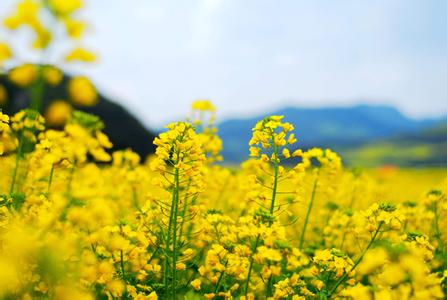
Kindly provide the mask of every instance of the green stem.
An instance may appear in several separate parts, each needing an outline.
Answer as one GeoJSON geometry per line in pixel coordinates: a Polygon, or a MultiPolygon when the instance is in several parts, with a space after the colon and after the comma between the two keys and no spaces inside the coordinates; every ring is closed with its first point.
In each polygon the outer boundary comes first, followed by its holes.
{"type": "Polygon", "coordinates": [[[49,178],[47,190],[47,194],[51,193],[50,192],[51,187],[53,179],[54,171],[54,167],[55,169],[54,162],[51,167],[49,178]]]}
{"type": "Polygon", "coordinates": [[[172,275],[173,273],[172,280],[172,288],[173,298],[171,299],[176,299],[176,279],[177,271],[176,267],[177,261],[177,223],[178,215],[179,193],[179,171],[177,167],[176,169],[174,179],[175,186],[174,191],[175,199],[174,206],[173,229],[172,231],[173,235],[173,254],[172,275]]]}
{"type": "MultiPolygon", "coordinates": [[[[179,232],[178,236],[180,240],[181,239],[183,235],[184,226],[185,222],[185,218],[188,205],[187,200],[188,199],[185,199],[180,216],[181,216],[181,220],[179,232]]],[[[189,190],[191,183],[191,178],[188,183],[186,191],[187,190],[189,190]]]]}
{"type": "MultiPolygon", "coordinates": [[[[219,290],[219,288],[225,274],[225,271],[222,271],[216,284],[215,291],[214,289],[214,294],[217,294],[219,290]]],[[[228,263],[228,260],[227,260],[224,265],[226,267],[228,263]]]]}
{"type": "Polygon", "coordinates": [[[9,192],[10,192],[11,195],[14,191],[15,186],[17,178],[17,175],[21,158],[22,158],[23,144],[23,131],[22,131],[19,136],[19,143],[17,151],[16,156],[15,166],[13,172],[12,179],[9,192]]]}
{"type": "Polygon", "coordinates": [[[311,198],[309,203],[307,212],[306,214],[302,232],[301,235],[300,241],[300,245],[299,249],[302,250],[304,243],[305,234],[307,229],[308,224],[310,215],[313,205],[316,194],[317,187],[318,183],[319,170],[318,169],[317,175],[314,182],[312,192],[311,198]]]}
{"type": "Polygon", "coordinates": [[[317,299],[320,300],[326,300],[328,299],[328,295],[327,297],[326,295],[322,293],[318,293],[317,295],[317,299]]]}
{"type": "MultiPolygon", "coordinates": [[[[271,227],[273,223],[273,214],[275,209],[275,205],[277,193],[278,184],[279,170],[279,163],[280,163],[278,150],[278,146],[274,143],[273,132],[272,135],[273,152],[274,162],[273,161],[274,174],[271,200],[270,211],[270,217],[268,226],[271,227]]],[[[249,270],[245,287],[245,297],[248,293],[249,284],[254,262],[253,256],[256,252],[259,243],[260,235],[258,234],[255,244],[250,257],[250,261],[249,270]]],[[[269,289],[267,289],[266,296],[270,295],[269,289]]],[[[269,280],[269,284],[271,284],[271,278],[270,276],[269,280]]]]}
{"type": "Polygon", "coordinates": [[[248,273],[245,285],[245,295],[247,298],[248,292],[250,279],[252,271],[254,260],[253,256],[254,256],[256,249],[257,249],[260,238],[260,234],[258,234],[256,239],[255,244],[252,250],[252,252],[249,259],[250,261],[248,273]]]}
{"type": "MultiPolygon", "coordinates": [[[[274,141],[274,132],[272,132],[272,136],[271,141],[273,145],[273,153],[274,161],[273,163],[274,173],[271,202],[270,209],[270,218],[268,226],[271,227],[273,223],[273,215],[275,207],[275,203],[277,194],[278,183],[279,171],[279,162],[280,164],[279,155],[279,150],[277,146],[274,141]]],[[[260,234],[258,234],[253,248],[250,257],[250,261],[248,273],[247,278],[245,285],[245,296],[247,296],[248,292],[251,275],[254,261],[253,256],[256,252],[260,241],[260,234]]]]}
{"type": "Polygon", "coordinates": [[[271,274],[269,277],[267,284],[266,293],[266,297],[269,298],[271,296],[272,292],[273,279],[273,275],[271,274]]]}
{"type": "Polygon", "coordinates": [[[442,234],[439,227],[439,217],[437,201],[433,203],[434,220],[433,224],[435,233],[435,238],[436,238],[438,242],[438,246],[440,249],[442,254],[444,254],[444,243],[442,239],[442,234]]]}
{"type": "MultiPolygon", "coordinates": [[[[376,239],[377,236],[384,222],[380,222],[378,227],[375,232],[367,246],[363,251],[360,256],[356,261],[350,271],[350,272],[354,271],[357,266],[359,265],[367,251],[368,251],[376,239]]],[[[329,295],[330,296],[335,292],[340,285],[341,284],[345,281],[348,276],[348,272],[346,272],[336,283],[332,289],[330,290],[329,295]]]]}
{"type": "MultiPolygon", "coordinates": [[[[279,166],[278,147],[277,145],[274,145],[274,158],[275,156],[274,165],[274,178],[272,192],[272,196],[270,209],[270,213],[273,218],[273,212],[274,212],[276,196],[277,192],[278,180],[279,166]]],[[[269,226],[273,225],[272,224],[273,219],[270,219],[269,226]]]]}
{"type": "Polygon", "coordinates": [[[96,246],[92,244],[90,245],[92,250],[92,251],[95,255],[96,256],[97,256],[96,247],[96,246]]]}
{"type": "Polygon", "coordinates": [[[120,250],[120,264],[122,275],[122,279],[125,280],[125,271],[124,267],[123,252],[124,251],[120,250]]]}
{"type": "Polygon", "coordinates": [[[172,295],[175,300],[176,265],[176,261],[177,257],[176,253],[177,249],[176,229],[177,225],[177,211],[178,207],[179,187],[179,169],[175,166],[174,177],[174,184],[172,196],[172,200],[170,212],[170,217],[168,226],[168,230],[166,240],[165,259],[165,263],[164,267],[165,271],[164,273],[165,295],[169,298],[169,282],[168,278],[169,270],[169,266],[168,262],[170,258],[171,239],[173,243],[172,264],[171,268],[172,274],[172,295]]]}
{"type": "MultiPolygon", "coordinates": [[[[168,290],[169,292],[168,284],[168,280],[169,266],[168,259],[169,257],[167,251],[169,250],[165,249],[165,257],[163,269],[164,270],[163,275],[163,280],[164,284],[165,292],[166,297],[168,297],[168,290]]],[[[167,240],[166,242],[166,246],[168,246],[167,240]]]]}

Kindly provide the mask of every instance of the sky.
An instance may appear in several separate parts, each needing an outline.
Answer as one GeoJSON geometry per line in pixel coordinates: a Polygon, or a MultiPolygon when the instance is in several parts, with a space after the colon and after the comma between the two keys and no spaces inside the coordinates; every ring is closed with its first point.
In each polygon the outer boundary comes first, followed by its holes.
{"type": "MultiPolygon", "coordinates": [[[[311,107],[349,105],[362,103],[394,105],[413,118],[435,117],[447,114],[447,1],[435,0],[307,0],[187,0],[85,0],[86,6],[80,16],[89,22],[89,29],[83,44],[99,54],[99,61],[93,66],[65,66],[70,73],[89,75],[102,93],[127,107],[149,126],[159,126],[187,115],[192,101],[196,99],[211,99],[217,107],[219,119],[268,112],[286,105],[311,107]]],[[[0,0],[0,18],[10,10],[15,0],[0,0]]]]}

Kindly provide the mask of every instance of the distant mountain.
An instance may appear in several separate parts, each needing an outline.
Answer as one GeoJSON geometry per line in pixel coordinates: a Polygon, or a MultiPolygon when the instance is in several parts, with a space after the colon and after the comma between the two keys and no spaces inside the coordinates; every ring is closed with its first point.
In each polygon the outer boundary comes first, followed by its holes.
{"type": "Polygon", "coordinates": [[[346,163],[350,165],[370,167],[389,164],[393,165],[417,167],[443,167],[447,166],[447,122],[427,129],[424,129],[415,133],[403,134],[390,138],[379,140],[356,147],[348,148],[341,148],[340,150],[346,163]]]}
{"type": "Polygon", "coordinates": [[[441,122],[441,120],[430,119],[422,120],[415,120],[407,117],[393,107],[385,106],[360,105],[349,107],[303,108],[289,107],[250,118],[227,120],[219,124],[219,134],[223,140],[224,149],[223,154],[226,162],[240,162],[248,156],[248,142],[251,136],[251,130],[257,121],[268,115],[285,115],[284,120],[294,124],[296,135],[299,141],[299,147],[306,148],[315,146],[328,147],[335,149],[359,146],[370,141],[387,138],[406,133],[410,134],[435,125],[441,122]]]}

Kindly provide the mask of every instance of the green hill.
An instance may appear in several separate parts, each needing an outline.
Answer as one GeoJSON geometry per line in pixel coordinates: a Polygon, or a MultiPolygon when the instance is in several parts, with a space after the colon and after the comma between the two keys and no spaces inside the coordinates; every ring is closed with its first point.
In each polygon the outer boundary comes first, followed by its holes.
{"type": "Polygon", "coordinates": [[[425,167],[436,167],[447,166],[447,124],[445,123],[440,125],[411,134],[396,135],[395,137],[380,140],[355,147],[342,147],[338,149],[345,161],[349,165],[368,167],[389,164],[402,166],[425,167]]]}

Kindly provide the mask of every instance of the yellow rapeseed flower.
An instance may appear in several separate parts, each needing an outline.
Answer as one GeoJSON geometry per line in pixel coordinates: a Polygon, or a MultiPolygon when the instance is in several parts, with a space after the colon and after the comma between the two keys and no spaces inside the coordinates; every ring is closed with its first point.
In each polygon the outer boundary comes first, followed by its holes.
{"type": "Polygon", "coordinates": [[[193,110],[206,111],[210,111],[214,112],[216,109],[215,107],[210,100],[197,100],[193,102],[192,107],[193,110]]]}
{"type": "Polygon", "coordinates": [[[68,15],[73,13],[83,7],[83,0],[49,0],[49,3],[52,8],[56,13],[56,14],[63,15],[68,15]]]}
{"type": "Polygon", "coordinates": [[[12,51],[8,45],[9,44],[4,43],[0,43],[0,67],[2,67],[5,61],[9,60],[13,55],[12,51]]]}
{"type": "Polygon", "coordinates": [[[45,66],[43,70],[43,76],[47,84],[48,84],[51,86],[56,86],[61,82],[63,78],[63,74],[62,71],[57,68],[53,66],[45,66]]]}
{"type": "Polygon", "coordinates": [[[192,281],[191,282],[191,286],[196,290],[200,290],[201,288],[201,281],[200,279],[196,279],[192,281]]]}
{"type": "Polygon", "coordinates": [[[17,4],[15,12],[4,20],[4,25],[8,28],[13,30],[18,28],[20,26],[25,24],[31,27],[35,27],[39,25],[36,24],[40,24],[38,20],[38,13],[40,9],[41,5],[39,2],[32,0],[22,0],[17,4]]]}
{"type": "Polygon", "coordinates": [[[73,110],[72,106],[67,102],[63,100],[54,100],[48,107],[45,113],[45,117],[48,124],[48,125],[52,126],[56,126],[58,127],[63,125],[67,122],[71,115],[73,110]]]}
{"type": "Polygon", "coordinates": [[[94,62],[96,59],[96,55],[92,53],[92,52],[82,48],[78,47],[78,48],[73,49],[70,53],[66,55],[65,60],[68,62],[78,61],[83,62],[94,62]]]}
{"type": "Polygon", "coordinates": [[[86,27],[86,25],[84,22],[74,19],[67,17],[63,18],[63,20],[68,36],[74,39],[79,39],[82,37],[86,27]]]}
{"type": "Polygon", "coordinates": [[[21,87],[26,87],[28,86],[36,80],[38,71],[36,66],[32,64],[25,64],[20,66],[16,67],[9,72],[8,77],[10,81],[17,85],[21,87]]]}
{"type": "Polygon", "coordinates": [[[98,100],[98,96],[95,88],[91,82],[87,77],[81,76],[71,78],[68,84],[68,90],[70,98],[74,104],[81,106],[93,106],[97,104],[98,100]]]}

